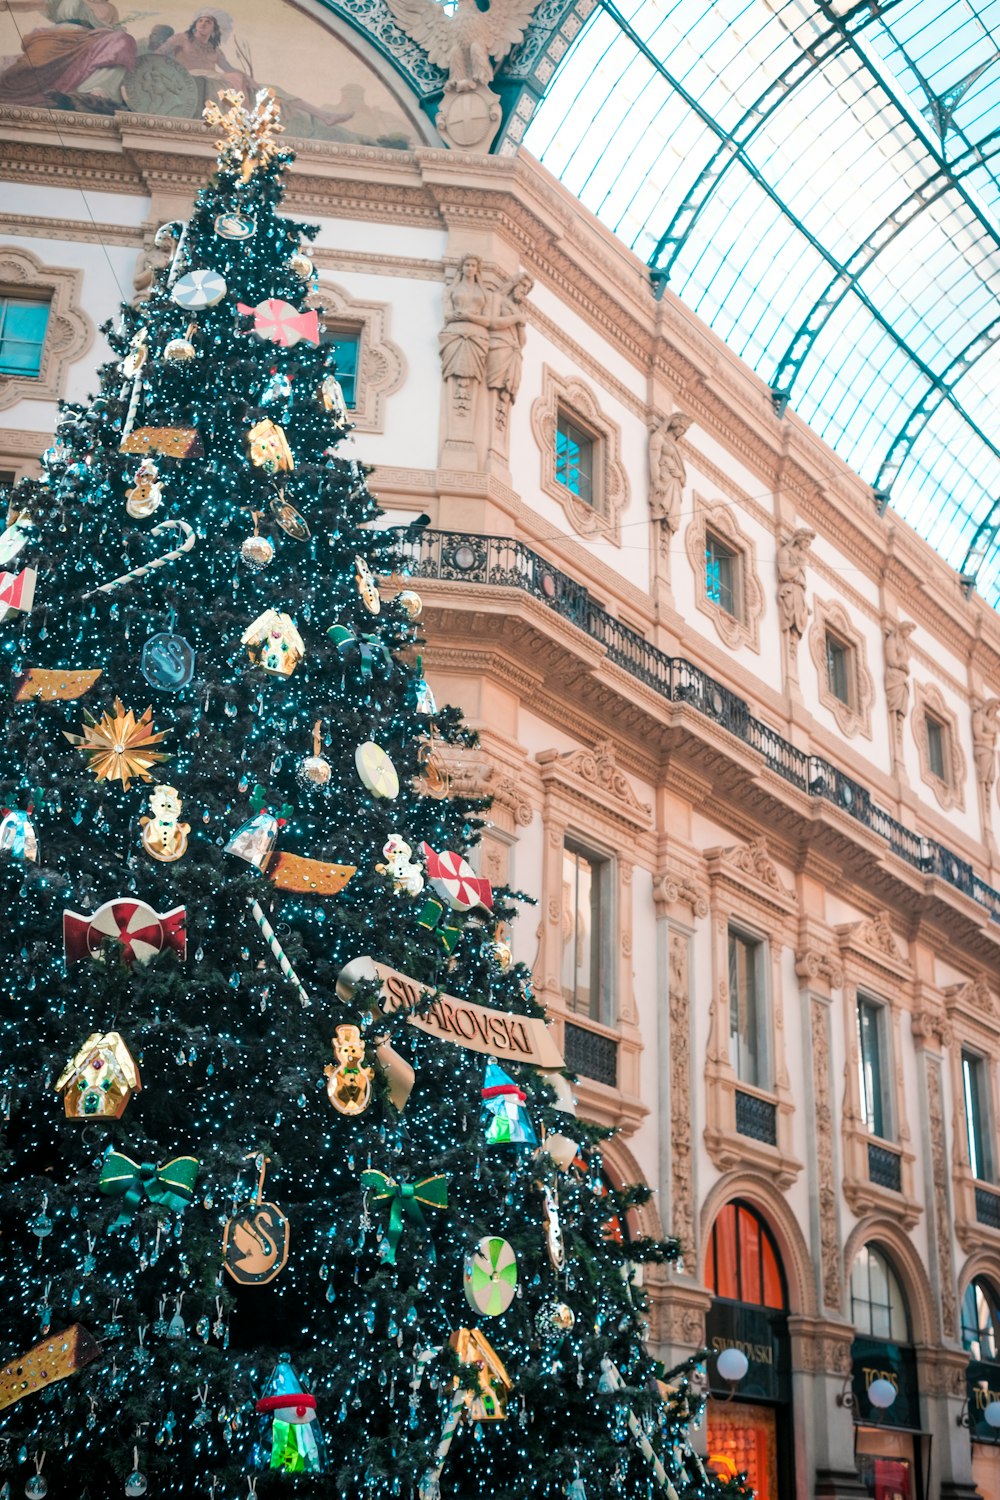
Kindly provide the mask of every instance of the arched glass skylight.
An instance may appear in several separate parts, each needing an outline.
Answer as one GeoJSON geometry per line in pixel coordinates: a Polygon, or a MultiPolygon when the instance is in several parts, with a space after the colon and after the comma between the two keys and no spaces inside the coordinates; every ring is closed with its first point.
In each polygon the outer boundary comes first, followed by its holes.
{"type": "Polygon", "coordinates": [[[524,144],[649,264],[655,283],[666,284],[714,328],[843,458],[995,606],[1000,602],[1000,140],[1000,0],[716,0],[601,0],[553,77],[524,144]]]}

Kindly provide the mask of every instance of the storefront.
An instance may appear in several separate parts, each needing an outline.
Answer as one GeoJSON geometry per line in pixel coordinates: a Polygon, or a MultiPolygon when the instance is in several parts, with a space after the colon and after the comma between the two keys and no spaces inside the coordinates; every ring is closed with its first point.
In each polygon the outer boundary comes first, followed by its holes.
{"type": "Polygon", "coordinates": [[[747,1204],[736,1202],[724,1206],[712,1228],[706,1272],[707,1284],[716,1296],[706,1316],[706,1342],[713,1354],[707,1365],[711,1394],[706,1411],[707,1454],[710,1467],[720,1475],[746,1474],[758,1500],[787,1500],[793,1493],[790,1358],[785,1277],[773,1238],[763,1218],[747,1204]],[[718,1357],[724,1350],[738,1350],[746,1359],[746,1373],[737,1382],[726,1380],[718,1368],[718,1357]]]}
{"type": "Polygon", "coordinates": [[[873,1500],[923,1500],[923,1484],[929,1461],[929,1438],[922,1431],[916,1357],[911,1339],[908,1309],[899,1280],[887,1256],[877,1246],[863,1246],[851,1272],[852,1317],[857,1334],[852,1345],[851,1397],[855,1425],[855,1449],[858,1474],[873,1500]]]}
{"type": "Polygon", "coordinates": [[[1000,1496],[1000,1355],[1000,1328],[997,1291],[985,1277],[973,1279],[962,1299],[961,1328],[963,1346],[970,1356],[966,1372],[966,1419],[972,1443],[972,1475],[980,1495],[987,1497],[1000,1496]]]}

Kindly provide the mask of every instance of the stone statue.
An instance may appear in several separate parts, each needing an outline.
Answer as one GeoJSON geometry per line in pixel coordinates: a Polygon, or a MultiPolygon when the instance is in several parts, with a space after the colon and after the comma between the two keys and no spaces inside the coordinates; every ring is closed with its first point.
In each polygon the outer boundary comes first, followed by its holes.
{"type": "Polygon", "coordinates": [[[493,60],[502,61],[514,44],[520,41],[539,0],[494,0],[482,9],[476,0],[459,0],[451,13],[435,0],[388,0],[389,8],[404,31],[425,50],[431,62],[449,73],[436,123],[440,133],[452,149],[487,152],[502,116],[499,98],[490,87],[494,74],[493,60]]]}
{"type": "Polygon", "coordinates": [[[973,757],[977,782],[984,791],[987,805],[992,787],[996,778],[996,745],[998,734],[997,712],[1000,707],[1000,698],[992,698],[985,700],[973,700],[972,716],[973,757]]]}
{"type": "Polygon", "coordinates": [[[890,713],[900,719],[905,719],[908,712],[910,691],[909,677],[911,649],[908,639],[916,627],[913,622],[890,622],[883,626],[885,669],[885,687],[887,707],[890,713]]]}
{"type": "Polygon", "coordinates": [[[658,423],[651,431],[649,443],[649,505],[652,519],[660,523],[671,536],[678,530],[681,520],[683,488],[686,481],[686,470],[679,449],[679,443],[694,419],[678,410],[658,423]]]}
{"type": "Polygon", "coordinates": [[[782,627],[796,643],[805,633],[809,612],[806,602],[806,555],[815,537],[815,532],[800,527],[780,543],[777,554],[778,591],[777,596],[782,627]]]}
{"type": "Polygon", "coordinates": [[[461,262],[455,279],[446,287],[444,295],[444,326],[439,336],[443,379],[453,387],[453,401],[457,411],[467,415],[471,410],[475,387],[481,384],[485,378],[489,341],[489,298],[480,278],[480,261],[475,255],[466,255],[461,262]]]}
{"type": "Polygon", "coordinates": [[[508,413],[516,398],[521,380],[526,317],[524,302],[533,287],[533,280],[526,272],[520,272],[496,293],[495,305],[490,319],[486,371],[487,388],[496,392],[494,426],[502,431],[506,430],[508,413]]]}

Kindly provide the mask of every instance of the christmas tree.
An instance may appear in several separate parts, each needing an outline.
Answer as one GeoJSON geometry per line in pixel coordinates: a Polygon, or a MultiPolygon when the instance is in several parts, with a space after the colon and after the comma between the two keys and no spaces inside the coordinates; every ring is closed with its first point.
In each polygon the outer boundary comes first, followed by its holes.
{"type": "Polygon", "coordinates": [[[237,94],[209,112],[220,133],[218,170],[187,223],[167,227],[173,255],[140,307],[123,306],[94,401],[64,410],[41,480],[18,487],[0,547],[4,679],[0,882],[12,945],[2,1008],[3,1192],[0,1232],[0,1479],[31,1496],[204,1495],[573,1496],[722,1493],[689,1447],[695,1360],[666,1376],[644,1352],[639,1261],[672,1259],[677,1249],[621,1232],[641,1190],[611,1191],[601,1177],[601,1131],[574,1120],[571,1088],[525,967],[512,963],[504,932],[515,905],[468,864],[486,809],[449,795],[439,747],[472,743],[455,709],[438,709],[419,665],[420,599],[403,577],[408,530],[372,527],[380,513],[358,464],[337,453],[349,423],[317,315],[308,228],[278,215],[286,163],[275,102],[265,91],[249,109],[237,94]]]}

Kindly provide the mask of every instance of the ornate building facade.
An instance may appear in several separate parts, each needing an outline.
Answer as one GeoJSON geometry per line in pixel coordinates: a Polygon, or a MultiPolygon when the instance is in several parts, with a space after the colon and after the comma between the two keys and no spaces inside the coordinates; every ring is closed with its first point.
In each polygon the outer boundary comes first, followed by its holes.
{"type": "MultiPolygon", "coordinates": [[[[1000,622],[921,539],[874,503],[871,492],[670,292],[654,300],[645,267],[516,145],[537,72],[581,8],[555,7],[495,81],[503,123],[491,156],[467,142],[480,118],[392,20],[312,7],[287,9],[301,47],[347,62],[340,101],[305,78],[283,91],[298,139],[288,210],[321,224],[314,257],[328,337],[338,343],[357,456],[370,464],[389,523],[430,518],[409,562],[425,606],[427,672],[439,702],[458,703],[481,736],[479,750],[440,769],[456,786],[494,797],[481,871],[537,898],[511,934],[578,1080],[579,1113],[620,1129],[604,1155],[607,1175],[654,1189],[634,1228],[680,1238],[683,1264],[646,1272],[652,1348],[667,1362],[707,1343],[712,1394],[704,1441],[717,1466],[748,1470],[761,1496],[999,1496],[1000,1344],[1000,823],[996,771],[1000,622]],[[732,1346],[746,1355],[746,1375],[727,1381],[716,1356],[732,1346]]],[[[122,296],[141,296],[157,259],[156,228],[186,213],[213,153],[197,109],[224,73],[148,37],[119,46],[118,79],[35,82],[0,72],[0,303],[0,476],[30,472],[50,440],[58,398],[84,396],[103,347],[97,328],[122,296]],[[165,116],[144,111],[161,99],[187,101],[165,116]]]]}

